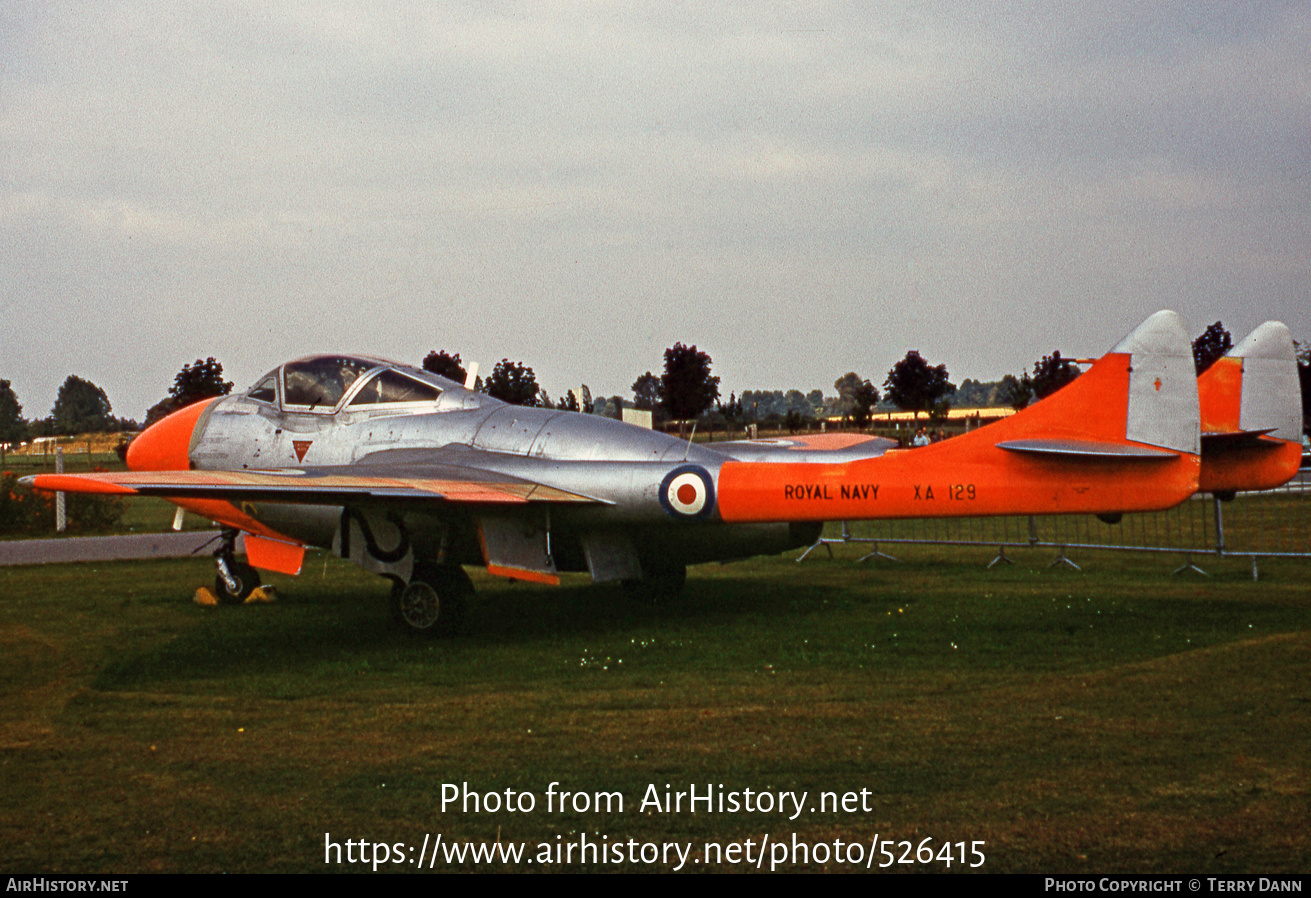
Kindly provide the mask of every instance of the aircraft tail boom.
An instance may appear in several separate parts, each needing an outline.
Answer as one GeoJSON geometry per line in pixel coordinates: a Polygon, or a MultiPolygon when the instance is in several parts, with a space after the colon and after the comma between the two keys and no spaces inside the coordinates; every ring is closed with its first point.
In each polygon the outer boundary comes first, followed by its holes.
{"type": "Polygon", "coordinates": [[[959,437],[918,449],[888,451],[881,456],[839,464],[758,464],[732,461],[723,465],[718,476],[719,512],[725,521],[822,520],[1089,513],[1107,514],[1167,509],[1189,497],[1197,490],[1200,445],[1197,389],[1189,340],[1177,314],[1161,311],[1147,320],[1083,375],[1051,397],[1004,420],[959,437]]]}

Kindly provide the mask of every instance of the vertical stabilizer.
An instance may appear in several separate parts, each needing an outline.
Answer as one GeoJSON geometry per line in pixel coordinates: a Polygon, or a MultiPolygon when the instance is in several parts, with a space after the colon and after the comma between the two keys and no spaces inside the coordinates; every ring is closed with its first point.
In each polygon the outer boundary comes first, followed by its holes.
{"type": "Polygon", "coordinates": [[[1289,330],[1282,322],[1268,321],[1258,327],[1229,352],[1228,357],[1242,358],[1243,374],[1239,426],[1244,431],[1268,431],[1270,436],[1293,442],[1300,442],[1301,426],[1301,397],[1294,343],[1289,330]]]}
{"type": "Polygon", "coordinates": [[[1162,311],[1150,316],[1111,351],[1130,355],[1129,399],[1125,438],[1131,441],[1196,455],[1200,453],[1200,427],[1198,391],[1190,340],[1178,314],[1172,311],[1162,311]]]}

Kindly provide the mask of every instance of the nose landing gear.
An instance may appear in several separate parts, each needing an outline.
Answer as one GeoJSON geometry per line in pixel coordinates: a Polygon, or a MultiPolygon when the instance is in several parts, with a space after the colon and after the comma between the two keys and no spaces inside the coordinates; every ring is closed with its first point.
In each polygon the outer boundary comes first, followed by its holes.
{"type": "Polygon", "coordinates": [[[215,594],[221,604],[243,604],[261,584],[261,577],[257,570],[248,564],[237,560],[235,556],[235,547],[238,530],[225,528],[221,533],[220,547],[214,551],[216,561],[215,594]]]}

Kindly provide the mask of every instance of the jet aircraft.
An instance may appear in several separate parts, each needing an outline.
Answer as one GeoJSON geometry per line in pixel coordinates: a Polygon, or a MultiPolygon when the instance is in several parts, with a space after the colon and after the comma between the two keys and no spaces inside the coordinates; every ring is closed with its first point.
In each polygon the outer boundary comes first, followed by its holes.
{"type": "Polygon", "coordinates": [[[394,617],[416,631],[443,632],[457,625],[472,588],[465,564],[512,578],[555,584],[561,571],[589,572],[595,582],[619,581],[640,594],[659,595],[681,590],[688,565],[771,554],[814,543],[825,521],[921,517],[1093,513],[1112,521],[1125,512],[1163,510],[1193,496],[1205,471],[1224,489],[1244,488],[1245,471],[1256,466],[1261,482],[1286,479],[1285,423],[1266,425],[1271,405],[1255,396],[1273,385],[1286,391],[1285,374],[1271,377],[1266,356],[1287,354],[1267,335],[1200,385],[1210,404],[1201,407],[1189,340],[1175,312],[1153,315],[1063,390],[1005,420],[926,448],[902,449],[893,441],[855,433],[701,444],[597,416],[509,405],[421,369],[369,357],[323,354],[285,363],[244,393],[197,403],[153,425],[131,443],[124,473],[28,477],[36,489],[126,495],[157,495],[222,525],[215,589],[226,601],[241,602],[259,582],[259,569],[298,574],[306,546],[323,547],[391,580],[394,617]],[[246,563],[236,557],[237,535],[245,534],[246,563]]]}

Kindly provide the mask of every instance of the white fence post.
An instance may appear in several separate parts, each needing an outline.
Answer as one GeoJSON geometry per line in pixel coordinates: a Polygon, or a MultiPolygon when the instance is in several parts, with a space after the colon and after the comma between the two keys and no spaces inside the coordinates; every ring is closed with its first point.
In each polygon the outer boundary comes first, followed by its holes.
{"type": "MultiPolygon", "coordinates": [[[[57,492],[55,504],[56,516],[56,531],[62,533],[66,528],[66,497],[64,492],[57,492]]],[[[57,474],[64,474],[64,464],[62,447],[56,445],[55,454],[55,470],[57,474]]]]}

